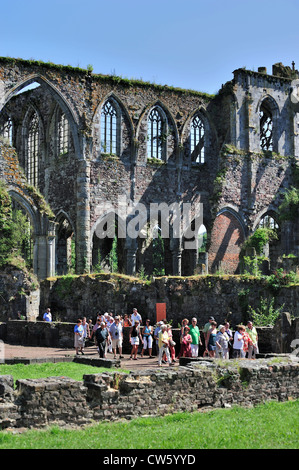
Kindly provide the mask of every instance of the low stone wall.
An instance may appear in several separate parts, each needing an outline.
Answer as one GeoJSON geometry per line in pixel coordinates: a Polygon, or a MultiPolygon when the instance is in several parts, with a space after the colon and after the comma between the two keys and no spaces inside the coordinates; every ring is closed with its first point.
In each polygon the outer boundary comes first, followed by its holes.
{"type": "Polygon", "coordinates": [[[32,322],[24,320],[12,320],[6,322],[6,328],[0,328],[0,333],[6,335],[0,338],[11,344],[15,344],[27,346],[54,347],[71,348],[74,346],[74,329],[75,323],[51,322],[53,323],[41,321],[32,322]]]}
{"type": "Polygon", "coordinates": [[[0,429],[26,427],[34,427],[39,428],[51,425],[68,425],[81,426],[95,421],[127,419],[148,415],[154,416],[183,411],[195,411],[207,406],[212,407],[224,407],[235,405],[250,406],[270,400],[284,401],[299,398],[299,363],[297,358],[291,356],[283,358],[267,360],[245,361],[201,361],[185,366],[173,368],[168,367],[161,370],[148,370],[144,372],[92,374],[84,375],[82,383],[66,377],[53,377],[42,379],[18,380],[14,389],[12,376],[0,376],[0,429]]]}

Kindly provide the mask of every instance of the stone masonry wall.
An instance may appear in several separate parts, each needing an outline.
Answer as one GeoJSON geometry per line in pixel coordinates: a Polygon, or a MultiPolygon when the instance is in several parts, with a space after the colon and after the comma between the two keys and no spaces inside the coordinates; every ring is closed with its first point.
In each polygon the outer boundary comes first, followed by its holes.
{"type": "Polygon", "coordinates": [[[190,321],[193,316],[197,317],[199,326],[203,326],[211,314],[219,324],[228,319],[233,326],[247,320],[248,304],[256,309],[260,304],[260,298],[275,298],[275,308],[284,305],[284,311],[298,317],[299,295],[298,286],[286,287],[280,289],[273,293],[264,280],[251,279],[240,276],[197,276],[185,278],[177,277],[165,277],[155,278],[150,282],[131,277],[111,274],[92,275],[54,278],[46,280],[41,283],[41,307],[40,314],[44,313],[43,309],[50,307],[55,319],[56,315],[60,321],[67,321],[76,322],[78,317],[94,318],[100,312],[110,311],[116,314],[131,314],[133,308],[137,307],[143,319],[149,318],[153,324],[156,320],[156,303],[166,303],[167,320],[172,321],[175,328],[186,316],[190,321]]]}
{"type": "MultiPolygon", "coordinates": [[[[40,190],[60,223],[62,214],[69,222],[76,245],[76,273],[85,273],[91,270],[94,245],[92,235],[108,204],[117,209],[118,196],[126,196],[128,200],[143,203],[148,210],[152,203],[192,202],[193,206],[203,203],[203,220],[209,237],[209,273],[221,268],[227,272],[238,273],[238,258],[242,241],[255,229],[261,218],[268,211],[277,212],[281,194],[291,185],[290,173],[296,151],[293,116],[289,96],[291,77],[282,78],[241,70],[236,71],[234,79],[223,87],[216,96],[193,91],[94,74],[78,68],[2,57],[0,61],[0,123],[9,116],[13,119],[14,135],[13,141],[21,166],[25,167],[27,111],[33,103],[43,123],[40,130],[41,153],[39,163],[40,190]],[[270,95],[277,103],[274,126],[279,130],[275,152],[261,153],[259,146],[259,108],[261,100],[270,95]],[[147,156],[147,122],[150,111],[154,106],[160,107],[167,122],[164,160],[157,162],[147,156]],[[101,110],[108,97],[116,103],[120,125],[117,155],[105,154],[101,148],[101,110]],[[203,164],[192,162],[190,154],[190,123],[198,111],[205,125],[205,160],[203,164]],[[65,113],[69,122],[71,134],[68,155],[57,155],[56,117],[59,110],[65,113]],[[41,87],[15,95],[26,85],[34,81],[41,87]],[[222,152],[227,145],[236,152],[222,152]]],[[[122,255],[121,272],[133,274],[141,268],[143,260],[140,246],[129,246],[128,239],[122,255]]],[[[187,258],[179,246],[171,246],[167,251],[172,260],[165,260],[165,273],[192,275],[194,266],[185,262],[182,272],[179,259],[187,258]]],[[[296,230],[282,231],[284,242],[279,254],[298,253],[298,241],[289,242],[296,230]]],[[[39,271],[39,278],[46,278],[44,269],[39,271]]],[[[54,262],[50,269],[55,274],[54,262]]]]}
{"type": "Polygon", "coordinates": [[[144,372],[97,374],[84,375],[83,382],[77,382],[66,377],[53,377],[45,379],[36,379],[18,380],[14,391],[12,376],[0,376],[0,428],[34,427],[39,428],[51,425],[72,425],[79,426],[96,421],[126,419],[147,415],[155,416],[184,411],[188,412],[195,411],[203,407],[219,407],[236,405],[243,406],[250,406],[270,400],[285,401],[299,398],[299,387],[298,362],[286,358],[281,363],[259,360],[252,362],[239,361],[237,366],[233,364],[229,366],[205,361],[197,364],[160,371],[149,370],[144,372]]]}

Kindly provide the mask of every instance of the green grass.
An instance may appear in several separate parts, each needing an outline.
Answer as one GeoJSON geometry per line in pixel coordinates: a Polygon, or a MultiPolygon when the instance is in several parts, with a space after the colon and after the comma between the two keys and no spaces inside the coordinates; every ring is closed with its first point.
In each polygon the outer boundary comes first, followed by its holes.
{"type": "Polygon", "coordinates": [[[165,417],[149,418],[140,418],[130,421],[109,423],[105,422],[77,430],[70,430],[53,427],[47,430],[30,430],[20,434],[15,434],[5,431],[0,432],[0,449],[130,449],[299,449],[298,421],[299,401],[290,401],[282,403],[272,402],[252,408],[246,408],[234,407],[230,409],[217,409],[204,413],[180,413],[165,417]]]}
{"type": "Polygon", "coordinates": [[[82,380],[84,374],[106,373],[115,371],[122,372],[129,372],[120,368],[114,369],[100,368],[88,365],[73,362],[67,363],[59,362],[61,363],[57,363],[25,364],[20,364],[8,365],[4,364],[0,365],[0,375],[12,375],[15,381],[19,379],[34,379],[58,376],[66,376],[78,381],[82,380]]]}
{"type": "MultiPolygon", "coordinates": [[[[17,435],[7,431],[0,431],[0,449],[89,449],[224,449],[299,449],[299,400],[281,403],[272,402],[252,408],[234,407],[230,409],[217,409],[204,413],[179,413],[164,417],[140,418],[130,421],[115,422],[111,423],[104,422],[83,428],[74,430],[65,429],[55,426],[45,430],[29,430],[17,435]]],[[[25,378],[42,378],[52,376],[65,376],[81,381],[84,374],[120,371],[120,369],[106,369],[75,363],[43,363],[27,365],[22,364],[8,365],[0,365],[0,375],[12,375],[15,380],[25,378]]]]}

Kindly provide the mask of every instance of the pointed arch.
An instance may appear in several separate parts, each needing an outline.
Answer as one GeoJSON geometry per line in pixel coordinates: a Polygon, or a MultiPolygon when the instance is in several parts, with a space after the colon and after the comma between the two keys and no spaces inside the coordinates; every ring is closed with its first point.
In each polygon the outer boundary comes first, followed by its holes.
{"type": "Polygon", "coordinates": [[[277,102],[270,94],[266,93],[262,95],[258,101],[256,107],[256,112],[257,114],[260,110],[262,103],[266,101],[268,103],[268,107],[270,108],[273,113],[275,113],[276,117],[278,117],[280,113],[280,109],[278,104],[277,102]]]}
{"type": "Polygon", "coordinates": [[[239,258],[242,246],[246,237],[246,226],[241,214],[239,213],[231,207],[225,205],[218,213],[215,218],[211,234],[211,241],[209,249],[209,267],[212,272],[214,272],[220,269],[227,273],[234,274],[238,273],[239,269],[239,258]]]}
{"type": "Polygon", "coordinates": [[[137,126],[136,135],[137,139],[141,131],[141,128],[142,124],[147,117],[151,110],[156,107],[160,109],[168,123],[169,124],[170,124],[173,130],[175,141],[177,145],[179,141],[179,135],[176,123],[167,105],[160,100],[156,100],[156,101],[149,104],[148,104],[142,112],[139,119],[137,126]]]}
{"type": "Polygon", "coordinates": [[[28,216],[32,225],[34,233],[34,234],[38,234],[42,233],[43,229],[41,220],[39,212],[24,195],[12,188],[9,188],[9,193],[12,199],[13,200],[17,202],[24,210],[28,216]]]}
{"type": "Polygon", "coordinates": [[[184,149],[184,156],[185,164],[201,164],[208,161],[210,152],[211,142],[218,147],[218,139],[215,127],[209,114],[205,108],[201,106],[193,111],[187,118],[183,126],[183,130],[181,136],[181,145],[184,149]]]}
{"type": "Polygon", "coordinates": [[[74,225],[66,212],[61,209],[57,214],[55,219],[56,229],[56,241],[55,270],[58,275],[63,275],[75,270],[75,230],[74,225]]]}
{"type": "Polygon", "coordinates": [[[22,89],[36,82],[37,83],[45,87],[58,103],[66,116],[69,122],[71,128],[72,134],[74,141],[75,151],[76,155],[80,156],[82,152],[82,144],[79,138],[78,130],[79,126],[79,118],[70,104],[64,96],[57,87],[44,77],[38,74],[33,74],[17,84],[5,94],[3,102],[3,106],[0,110],[1,111],[13,96],[17,95],[22,89]]]}
{"type": "Polygon", "coordinates": [[[115,93],[111,92],[104,97],[98,105],[93,116],[92,125],[92,131],[95,151],[97,156],[99,156],[106,153],[124,157],[128,153],[131,157],[131,145],[134,139],[134,126],[131,118],[125,105],[115,93]]]}
{"type": "Polygon", "coordinates": [[[53,276],[55,271],[54,255],[55,251],[55,241],[54,243],[55,235],[54,222],[50,220],[47,216],[39,211],[38,207],[34,206],[27,196],[14,189],[13,187],[9,187],[8,190],[12,200],[16,201],[28,216],[32,227],[33,245],[33,270],[39,279],[45,279],[46,277],[53,276]]]}
{"type": "Polygon", "coordinates": [[[165,114],[159,106],[154,106],[150,111],[148,115],[147,128],[147,157],[161,160],[165,160],[165,149],[167,130],[167,119],[165,114]]]}
{"type": "Polygon", "coordinates": [[[129,123],[131,132],[132,132],[132,136],[134,136],[134,127],[133,122],[126,106],[120,98],[112,91],[106,95],[99,103],[94,113],[92,120],[95,125],[96,119],[105,102],[111,99],[115,101],[125,116],[129,123]]]}
{"type": "Polygon", "coordinates": [[[91,229],[91,242],[92,264],[91,269],[94,271],[102,270],[110,272],[126,272],[126,235],[125,222],[117,212],[113,210],[108,211],[102,214],[93,225],[91,229]]]}
{"type": "Polygon", "coordinates": [[[279,216],[278,212],[274,208],[268,207],[262,210],[257,214],[256,218],[252,227],[252,232],[253,232],[262,225],[262,221],[265,219],[272,219],[274,223],[274,226],[268,228],[274,228],[278,230],[279,230],[279,226],[278,219],[279,221],[279,216]]]}
{"type": "Polygon", "coordinates": [[[264,151],[278,151],[278,141],[277,124],[280,113],[279,107],[277,103],[273,97],[267,94],[260,99],[257,107],[257,111],[259,118],[259,129],[260,149],[264,151]]]}
{"type": "Polygon", "coordinates": [[[146,106],[146,107],[141,114],[137,125],[136,136],[139,146],[139,153],[143,160],[153,157],[169,162],[172,155],[175,163],[176,150],[179,142],[177,126],[170,111],[166,105],[159,100],[158,100],[146,106]],[[154,110],[161,116],[161,124],[160,129],[156,124],[156,130],[154,133],[149,131],[151,124],[149,117],[154,110]],[[156,145],[156,151],[153,155],[151,151],[151,143],[156,145]]]}

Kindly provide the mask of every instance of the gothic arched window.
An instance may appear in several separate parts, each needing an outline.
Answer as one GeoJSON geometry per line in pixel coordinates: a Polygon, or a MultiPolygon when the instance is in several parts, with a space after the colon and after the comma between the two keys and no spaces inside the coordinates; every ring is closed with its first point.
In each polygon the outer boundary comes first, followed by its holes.
{"type": "Polygon", "coordinates": [[[165,153],[164,151],[165,135],[163,132],[164,130],[164,120],[162,114],[157,107],[150,112],[148,120],[147,147],[147,157],[150,158],[160,159],[162,160],[165,153]]]}
{"type": "Polygon", "coordinates": [[[272,113],[270,107],[267,102],[267,100],[264,100],[260,108],[260,146],[261,150],[268,151],[273,151],[273,120],[272,113]]]}
{"type": "Polygon", "coordinates": [[[63,155],[69,152],[69,123],[67,118],[64,113],[61,113],[58,119],[58,153],[59,155],[63,155]]]}
{"type": "Polygon", "coordinates": [[[113,100],[108,100],[104,105],[102,109],[101,116],[101,152],[109,154],[117,154],[118,149],[117,140],[117,111],[116,107],[112,101],[113,100]]]}
{"type": "Polygon", "coordinates": [[[191,157],[191,161],[197,163],[204,163],[205,159],[205,129],[204,124],[202,120],[198,114],[193,119],[191,123],[190,140],[191,138],[190,147],[191,157]]]}
{"type": "Polygon", "coordinates": [[[0,132],[4,139],[6,139],[10,146],[11,145],[12,147],[13,143],[13,124],[11,118],[8,118],[1,127],[0,132]]]}
{"type": "Polygon", "coordinates": [[[27,157],[26,174],[29,184],[36,186],[38,185],[38,177],[39,155],[39,119],[36,111],[32,116],[30,122],[29,121],[28,134],[27,157]]]}
{"type": "Polygon", "coordinates": [[[274,230],[278,230],[279,228],[279,226],[275,219],[271,216],[271,215],[267,214],[260,220],[259,225],[259,227],[262,228],[268,228],[274,230]]]}

